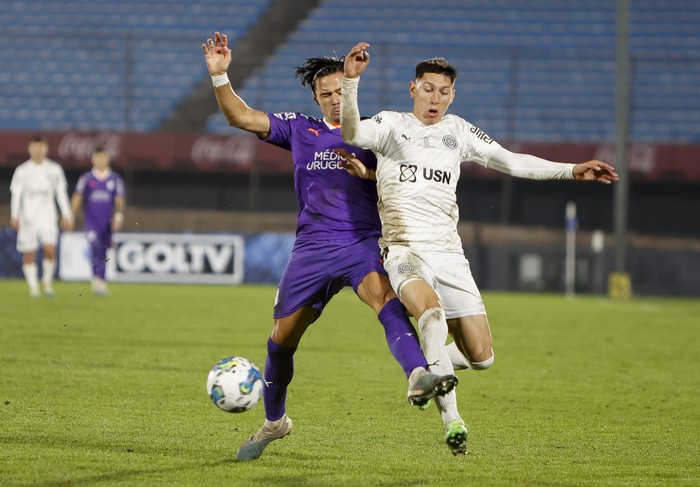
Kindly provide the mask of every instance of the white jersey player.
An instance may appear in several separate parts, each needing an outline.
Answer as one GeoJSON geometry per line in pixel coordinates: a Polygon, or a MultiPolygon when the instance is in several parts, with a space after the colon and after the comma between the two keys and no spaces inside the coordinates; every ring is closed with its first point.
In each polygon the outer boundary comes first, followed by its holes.
{"type": "Polygon", "coordinates": [[[34,137],[29,144],[29,159],[15,169],[11,182],[11,226],[17,230],[17,250],[23,254],[23,271],[32,297],[40,296],[36,258],[36,251],[43,246],[42,282],[46,296],[53,296],[53,277],[55,270],[55,249],[59,233],[56,203],[60,206],[61,214],[61,224],[64,229],[71,229],[73,218],[68,197],[66,179],[62,167],[57,163],[47,158],[48,144],[42,137],[34,137]]]}
{"type": "MultiPolygon", "coordinates": [[[[359,77],[369,63],[368,43],[358,43],[346,57],[341,108],[341,130],[344,141],[375,152],[378,160],[376,174],[382,230],[381,247],[392,286],[405,306],[418,321],[425,356],[433,372],[440,374],[453,373],[453,366],[482,370],[491,366],[494,360],[491,334],[484,305],[471,273],[457,230],[458,214],[456,188],[462,161],[472,161],[511,175],[533,179],[586,179],[610,183],[618,178],[612,166],[595,160],[580,164],[555,163],[530,155],[513,153],[502,147],[481,130],[463,119],[446,113],[455,96],[456,69],[440,57],[417,64],[415,80],[410,82],[409,91],[414,103],[412,113],[382,112],[367,120],[360,121],[357,96],[359,77]],[[454,339],[454,343],[444,347],[449,332],[454,339]]],[[[467,449],[467,429],[457,410],[455,391],[436,399],[446,428],[445,439],[453,454],[465,454],[467,449]]],[[[372,177],[372,171],[344,152],[348,162],[345,169],[361,177],[372,177]]]]}

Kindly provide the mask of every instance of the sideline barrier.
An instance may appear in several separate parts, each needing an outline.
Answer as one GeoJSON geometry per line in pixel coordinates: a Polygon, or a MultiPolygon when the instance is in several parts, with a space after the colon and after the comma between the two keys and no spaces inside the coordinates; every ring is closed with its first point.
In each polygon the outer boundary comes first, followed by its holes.
{"type": "MultiPolygon", "coordinates": [[[[236,285],[244,282],[253,283],[278,282],[288,259],[294,239],[294,235],[267,233],[251,235],[209,234],[129,233],[116,233],[113,238],[114,244],[108,253],[106,265],[108,281],[120,282],[189,283],[236,285]]],[[[67,232],[62,234],[59,250],[59,276],[61,280],[74,281],[89,280],[91,275],[91,253],[85,234],[81,232],[67,232]]]]}

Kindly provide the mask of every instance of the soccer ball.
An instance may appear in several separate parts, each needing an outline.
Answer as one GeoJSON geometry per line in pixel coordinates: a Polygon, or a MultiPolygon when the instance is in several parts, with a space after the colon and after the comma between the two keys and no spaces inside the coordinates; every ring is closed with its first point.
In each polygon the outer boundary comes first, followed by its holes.
{"type": "Polygon", "coordinates": [[[242,357],[235,356],[222,359],[210,370],[207,381],[207,393],[214,404],[224,411],[236,413],[247,411],[257,404],[262,396],[263,386],[263,378],[261,372],[255,364],[242,357]]]}

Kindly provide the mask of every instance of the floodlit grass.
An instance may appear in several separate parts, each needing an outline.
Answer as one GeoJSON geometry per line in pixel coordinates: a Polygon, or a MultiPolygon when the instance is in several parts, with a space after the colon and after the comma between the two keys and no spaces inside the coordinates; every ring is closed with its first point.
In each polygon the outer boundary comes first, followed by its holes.
{"type": "Polygon", "coordinates": [[[0,485],[84,485],[389,486],[526,485],[530,486],[643,485],[700,485],[700,428],[700,300],[637,299],[621,303],[601,298],[522,294],[485,294],[496,346],[496,363],[488,372],[459,371],[458,404],[470,428],[470,455],[454,458],[442,441],[442,424],[434,407],[424,413],[407,405],[405,378],[384,344],[383,331],[373,315],[349,290],[338,295],[318,322],[309,329],[296,356],[296,375],[288,395],[288,412],[296,424],[292,435],[271,445],[260,460],[244,464],[233,459],[237,447],[258,428],[263,418],[262,405],[245,414],[227,414],[212,406],[204,390],[208,368],[225,355],[242,355],[263,366],[275,288],[254,286],[112,285],[110,298],[91,297],[87,284],[57,283],[57,298],[30,299],[22,281],[0,281],[0,485]]]}

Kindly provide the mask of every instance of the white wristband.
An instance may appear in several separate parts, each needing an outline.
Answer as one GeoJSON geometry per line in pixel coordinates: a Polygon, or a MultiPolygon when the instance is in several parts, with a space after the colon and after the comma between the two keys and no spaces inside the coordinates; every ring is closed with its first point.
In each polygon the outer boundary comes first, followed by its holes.
{"type": "Polygon", "coordinates": [[[230,83],[229,79],[226,72],[224,74],[211,76],[212,82],[214,87],[218,87],[223,86],[230,83]]]}

